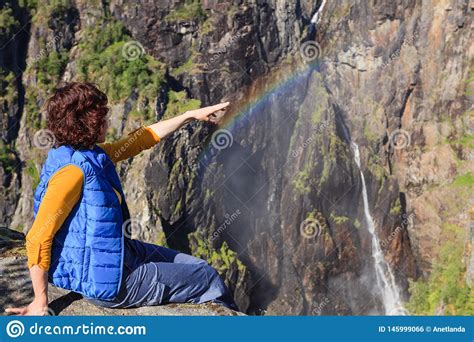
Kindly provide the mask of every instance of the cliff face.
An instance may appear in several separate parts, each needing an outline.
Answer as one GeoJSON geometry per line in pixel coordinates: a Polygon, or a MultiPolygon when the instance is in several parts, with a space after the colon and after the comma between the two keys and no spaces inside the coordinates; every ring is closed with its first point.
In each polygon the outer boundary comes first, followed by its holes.
{"type": "MultiPolygon", "coordinates": [[[[386,313],[383,294],[379,293],[370,224],[372,220],[385,259],[391,268],[403,301],[409,300],[408,279],[419,279],[411,288],[411,294],[429,284],[433,262],[443,269],[443,245],[450,242],[462,248],[453,252],[458,272],[449,276],[459,278],[467,292],[473,265],[470,259],[467,210],[472,203],[473,169],[472,147],[472,6],[465,1],[404,2],[329,1],[322,9],[316,26],[309,22],[321,3],[316,1],[207,1],[201,3],[113,1],[92,5],[82,1],[32,8],[10,3],[11,30],[1,30],[0,40],[9,47],[0,51],[0,68],[4,69],[1,124],[9,133],[2,132],[2,182],[1,223],[26,232],[30,226],[33,187],[45,155],[33,138],[45,122],[38,109],[54,85],[62,80],[85,79],[97,82],[111,96],[113,123],[109,138],[116,138],[138,126],[194,107],[229,99],[233,104],[225,124],[217,128],[194,122],[150,150],[118,166],[133,218],[134,236],[207,258],[220,271],[233,291],[240,308],[256,314],[357,314],[386,313]],[[307,55],[307,47],[315,47],[319,56],[307,55]],[[355,153],[356,144],[360,153],[361,177],[355,153]],[[364,205],[364,179],[369,212],[364,205]],[[22,25],[24,33],[14,35],[22,25]]],[[[450,312],[449,298],[439,298],[436,308],[450,312]]],[[[412,303],[411,310],[419,313],[420,303],[412,303]]]]}

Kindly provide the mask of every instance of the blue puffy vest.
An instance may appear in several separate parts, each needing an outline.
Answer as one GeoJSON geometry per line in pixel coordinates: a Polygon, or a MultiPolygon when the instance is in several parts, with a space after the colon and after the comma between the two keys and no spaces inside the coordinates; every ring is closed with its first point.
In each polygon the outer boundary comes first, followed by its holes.
{"type": "Polygon", "coordinates": [[[123,269],[124,249],[123,222],[130,218],[120,181],[113,163],[104,151],[96,145],[93,149],[74,150],[71,146],[64,145],[50,150],[42,170],[39,183],[34,196],[34,214],[35,218],[44,195],[50,178],[60,169],[67,165],[76,165],[83,171],[84,178],[82,195],[53,239],[51,261],[49,272],[49,282],[58,287],[74,291],[82,294],[87,297],[104,300],[113,300],[118,293],[121,283],[123,269]],[[122,197],[122,206],[113,188],[119,192],[122,197]]]}

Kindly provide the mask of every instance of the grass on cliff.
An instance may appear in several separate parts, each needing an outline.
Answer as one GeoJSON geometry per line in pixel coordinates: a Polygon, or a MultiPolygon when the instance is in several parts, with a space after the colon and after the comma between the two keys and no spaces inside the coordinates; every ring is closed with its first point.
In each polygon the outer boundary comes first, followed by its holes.
{"type": "MultiPolygon", "coordinates": [[[[38,38],[37,55],[33,55],[29,56],[27,68],[25,73],[28,77],[37,81],[26,85],[25,114],[28,125],[36,129],[40,129],[42,125],[40,112],[40,108],[45,99],[48,97],[57,85],[63,74],[69,61],[69,51],[62,47],[60,43],[60,36],[56,34],[53,38],[45,36],[38,38]]],[[[39,27],[49,27],[51,20],[63,20],[67,9],[71,7],[71,0],[33,1],[21,1],[19,6],[27,8],[32,18],[32,24],[39,27]]]]}
{"type": "Polygon", "coordinates": [[[440,248],[436,259],[433,264],[433,269],[428,279],[411,282],[409,290],[411,295],[410,301],[406,305],[411,314],[420,315],[434,315],[440,312],[446,315],[474,315],[474,287],[469,287],[465,280],[466,270],[466,265],[462,262],[465,256],[464,251],[465,231],[459,227],[451,224],[446,224],[443,228],[442,244],[440,248]]]}
{"type": "Polygon", "coordinates": [[[101,24],[93,27],[87,27],[79,44],[80,53],[77,62],[78,77],[79,81],[88,81],[96,83],[108,96],[112,104],[124,101],[135,91],[138,95],[134,110],[140,113],[145,119],[149,119],[153,114],[152,106],[153,100],[157,95],[164,78],[164,70],[162,64],[155,60],[147,54],[141,44],[132,40],[121,23],[114,21],[105,21],[101,24]],[[143,108],[137,108],[144,103],[148,104],[143,108]]]}
{"type": "Polygon", "coordinates": [[[0,37],[4,36],[4,37],[12,35],[14,31],[19,25],[18,21],[14,18],[12,9],[7,7],[0,9],[0,37]]]}
{"type": "Polygon", "coordinates": [[[12,150],[7,146],[0,140],[0,165],[4,170],[7,174],[13,171],[15,167],[15,157],[12,150]]]}
{"type": "Polygon", "coordinates": [[[201,107],[201,101],[195,99],[191,99],[187,98],[187,95],[185,91],[178,92],[168,91],[168,97],[169,101],[168,102],[165,114],[164,113],[163,119],[168,119],[180,114],[182,114],[187,111],[197,109],[201,107]]]}
{"type": "Polygon", "coordinates": [[[163,78],[159,63],[155,61],[143,51],[141,46],[137,43],[135,47],[137,53],[141,54],[137,59],[126,59],[125,44],[130,41],[130,37],[126,34],[125,29],[121,23],[115,22],[107,22],[101,26],[89,27],[85,29],[84,35],[79,45],[81,52],[77,61],[79,78],[83,81],[90,81],[98,83],[99,86],[106,91],[111,100],[116,102],[127,98],[135,89],[139,89],[150,96],[156,96],[158,88],[163,78]]]}
{"type": "Polygon", "coordinates": [[[453,182],[453,186],[460,187],[470,187],[474,186],[474,174],[470,172],[462,175],[458,175],[453,182]]]}
{"type": "Polygon", "coordinates": [[[30,177],[32,181],[32,187],[33,191],[38,185],[40,181],[40,173],[37,168],[35,163],[33,161],[29,160],[27,162],[25,171],[30,177]]]}
{"type": "Polygon", "coordinates": [[[217,270],[221,276],[231,269],[231,265],[235,263],[239,271],[243,273],[246,271],[246,266],[238,259],[237,254],[229,248],[228,244],[224,241],[219,249],[211,249],[205,242],[197,231],[189,235],[190,239],[194,240],[197,244],[192,252],[192,254],[199,258],[206,260],[209,264],[217,270]]]}
{"type": "Polygon", "coordinates": [[[206,19],[206,14],[201,5],[201,1],[193,0],[186,0],[186,2],[170,12],[165,18],[165,20],[172,21],[188,21],[192,20],[201,21],[206,19]]]}

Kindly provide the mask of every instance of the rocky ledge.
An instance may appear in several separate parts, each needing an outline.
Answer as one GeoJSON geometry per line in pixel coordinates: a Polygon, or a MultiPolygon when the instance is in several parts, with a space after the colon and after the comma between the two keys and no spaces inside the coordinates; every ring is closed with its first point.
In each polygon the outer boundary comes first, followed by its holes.
{"type": "MultiPolygon", "coordinates": [[[[234,316],[243,314],[226,308],[217,304],[209,303],[197,305],[193,304],[174,304],[127,309],[110,309],[96,306],[83,298],[80,294],[62,289],[49,285],[48,293],[50,301],[49,306],[49,314],[54,315],[113,315],[128,316],[132,315],[171,316],[234,316]]],[[[33,292],[28,270],[24,244],[24,235],[15,231],[0,227],[0,294],[0,315],[5,315],[5,308],[23,306],[31,302],[33,298],[33,292]]]]}

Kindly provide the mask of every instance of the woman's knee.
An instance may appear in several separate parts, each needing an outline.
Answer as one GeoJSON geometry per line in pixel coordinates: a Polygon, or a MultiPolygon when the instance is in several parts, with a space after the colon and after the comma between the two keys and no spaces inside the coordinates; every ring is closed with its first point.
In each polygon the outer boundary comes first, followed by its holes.
{"type": "Polygon", "coordinates": [[[214,286],[223,289],[225,288],[225,285],[217,270],[213,267],[208,264],[204,266],[206,274],[208,278],[209,284],[209,286],[214,286]]]}
{"type": "Polygon", "coordinates": [[[206,260],[199,258],[184,253],[180,253],[178,254],[177,254],[174,260],[175,263],[192,264],[194,264],[208,266],[209,264],[206,260]]]}

